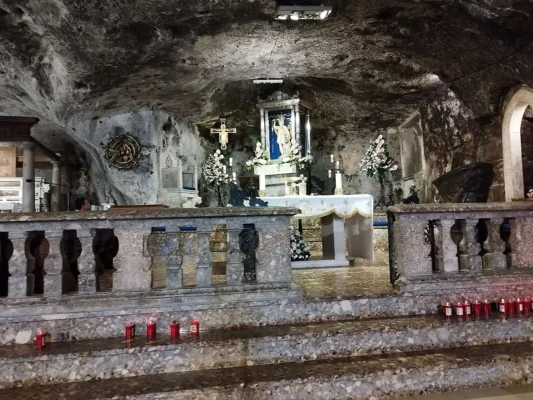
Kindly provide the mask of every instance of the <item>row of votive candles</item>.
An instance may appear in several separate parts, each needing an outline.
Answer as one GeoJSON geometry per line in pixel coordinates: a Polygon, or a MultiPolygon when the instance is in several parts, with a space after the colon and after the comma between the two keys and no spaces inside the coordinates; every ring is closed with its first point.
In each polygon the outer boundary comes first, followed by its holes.
{"type": "MultiPolygon", "coordinates": [[[[156,336],[156,322],[154,319],[150,319],[146,325],[146,335],[148,340],[155,340],[156,336]]],[[[134,339],[136,335],[135,332],[136,331],[135,326],[132,322],[127,322],[125,329],[125,334],[126,340],[130,340],[134,339]]],[[[171,339],[178,339],[180,332],[180,326],[177,321],[173,321],[169,326],[170,336],[171,339]]],[[[200,330],[199,323],[196,319],[191,321],[190,328],[190,335],[198,335],[200,330]]]]}
{"type": "MultiPolygon", "coordinates": [[[[448,302],[443,305],[443,309],[444,313],[447,317],[451,317],[454,313],[459,317],[474,315],[479,317],[482,313],[487,317],[490,313],[492,304],[487,299],[482,302],[476,300],[472,303],[470,303],[466,299],[465,301],[456,303],[455,306],[448,302]]],[[[533,312],[533,300],[528,298],[520,299],[521,298],[507,300],[502,298],[498,303],[498,310],[500,314],[519,314],[533,312]]]]}

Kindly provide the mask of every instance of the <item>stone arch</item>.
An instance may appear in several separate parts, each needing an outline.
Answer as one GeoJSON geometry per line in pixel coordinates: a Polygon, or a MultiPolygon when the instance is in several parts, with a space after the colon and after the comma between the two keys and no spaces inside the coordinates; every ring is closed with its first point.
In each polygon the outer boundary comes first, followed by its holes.
{"type": "Polygon", "coordinates": [[[521,130],[522,119],[528,106],[533,107],[533,89],[522,85],[512,90],[507,96],[504,103],[503,112],[502,140],[503,154],[503,168],[505,188],[505,197],[506,201],[510,201],[514,198],[524,198],[524,183],[522,159],[521,130]]]}

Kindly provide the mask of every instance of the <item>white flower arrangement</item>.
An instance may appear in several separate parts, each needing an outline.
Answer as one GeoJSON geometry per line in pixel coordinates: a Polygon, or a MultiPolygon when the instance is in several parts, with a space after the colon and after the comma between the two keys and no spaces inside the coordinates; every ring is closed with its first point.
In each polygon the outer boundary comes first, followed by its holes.
{"type": "Polygon", "coordinates": [[[213,186],[218,186],[225,185],[229,183],[229,175],[227,172],[227,167],[224,160],[225,158],[220,149],[217,149],[215,153],[210,155],[206,161],[204,165],[203,172],[204,177],[207,183],[213,186]]]}
{"type": "Polygon", "coordinates": [[[291,258],[292,261],[304,261],[309,259],[311,255],[309,245],[305,241],[301,233],[296,229],[292,226],[290,226],[290,236],[291,258]]]}
{"type": "Polygon", "coordinates": [[[262,144],[261,142],[257,142],[254,154],[255,155],[253,159],[246,161],[245,166],[248,168],[252,168],[256,166],[266,165],[268,162],[267,152],[263,149],[262,144]]]}
{"type": "Polygon", "coordinates": [[[380,134],[377,139],[371,141],[370,145],[363,157],[360,164],[361,169],[368,177],[381,176],[388,172],[392,172],[397,170],[398,166],[388,153],[383,135],[380,134]]]}
{"type": "Polygon", "coordinates": [[[288,140],[290,147],[290,154],[283,157],[282,162],[285,163],[295,164],[299,167],[303,167],[307,164],[309,164],[313,161],[313,157],[310,155],[301,157],[301,153],[302,147],[295,141],[290,136],[288,140]]]}

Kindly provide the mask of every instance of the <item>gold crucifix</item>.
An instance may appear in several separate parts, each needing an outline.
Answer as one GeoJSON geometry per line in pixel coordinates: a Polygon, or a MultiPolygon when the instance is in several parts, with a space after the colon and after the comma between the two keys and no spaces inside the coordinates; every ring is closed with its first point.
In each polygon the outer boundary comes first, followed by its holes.
{"type": "Polygon", "coordinates": [[[225,121],[227,120],[224,118],[220,118],[220,120],[221,124],[219,129],[215,128],[211,128],[210,132],[213,134],[214,133],[218,133],[219,135],[219,142],[221,145],[221,149],[226,151],[227,147],[228,139],[228,134],[231,133],[236,133],[236,128],[226,128],[225,121]]]}

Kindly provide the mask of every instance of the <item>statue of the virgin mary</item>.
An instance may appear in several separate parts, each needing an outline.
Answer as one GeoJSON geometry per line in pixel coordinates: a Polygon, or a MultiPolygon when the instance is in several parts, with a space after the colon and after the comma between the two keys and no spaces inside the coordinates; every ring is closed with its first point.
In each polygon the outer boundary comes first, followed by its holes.
{"type": "Polygon", "coordinates": [[[278,118],[274,120],[274,124],[273,129],[277,136],[277,141],[282,159],[290,155],[291,150],[291,139],[290,126],[285,125],[285,117],[282,113],[278,118]]]}

